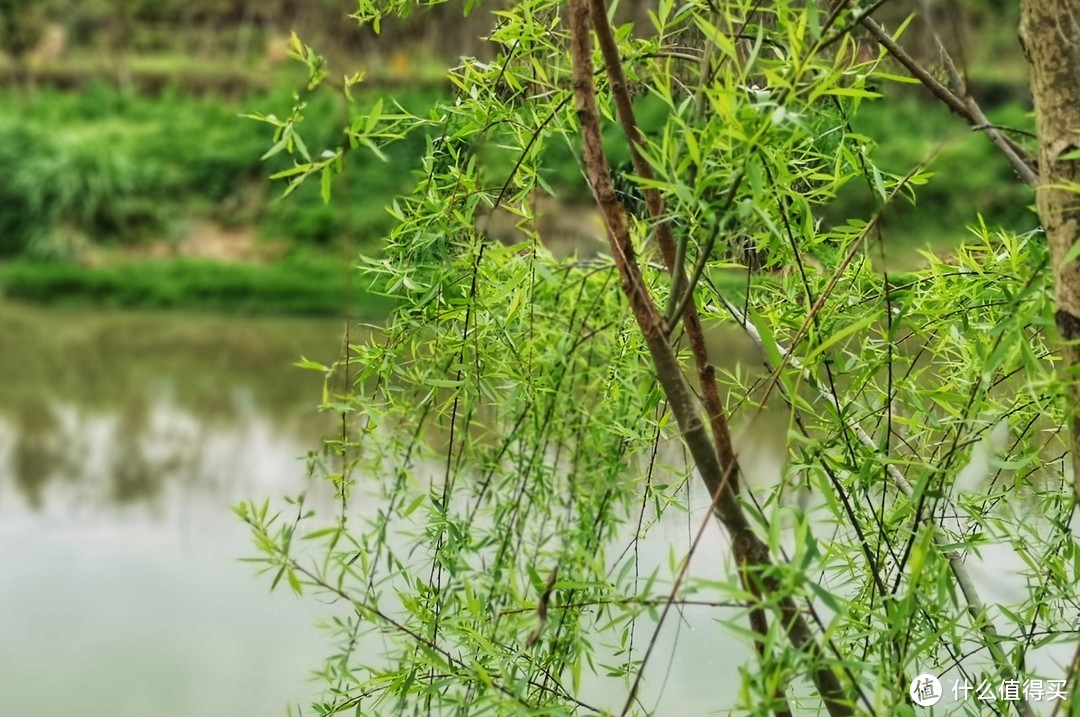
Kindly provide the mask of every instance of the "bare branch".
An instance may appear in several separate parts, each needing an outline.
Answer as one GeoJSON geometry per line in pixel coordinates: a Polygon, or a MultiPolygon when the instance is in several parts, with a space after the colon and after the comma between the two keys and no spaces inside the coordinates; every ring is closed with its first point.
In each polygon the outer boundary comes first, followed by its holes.
{"type": "MultiPolygon", "coordinates": [[[[1033,167],[1037,165],[1035,159],[1019,145],[1010,139],[994,126],[970,96],[960,97],[934,77],[912,57],[879,25],[868,15],[859,21],[889,54],[901,64],[937,98],[971,125],[984,133],[1003,154],[1024,181],[1032,187],[1038,186],[1039,178],[1033,167]]],[[[941,47],[947,65],[955,72],[955,67],[947,53],[941,47]]]]}

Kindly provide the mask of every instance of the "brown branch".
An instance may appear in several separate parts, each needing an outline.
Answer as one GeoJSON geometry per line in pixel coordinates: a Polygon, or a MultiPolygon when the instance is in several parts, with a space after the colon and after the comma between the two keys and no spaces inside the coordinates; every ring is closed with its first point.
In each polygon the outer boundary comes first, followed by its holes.
{"type": "MultiPolygon", "coordinates": [[[[575,103],[584,145],[584,161],[593,194],[604,219],[613,256],[619,271],[623,290],[646,344],[657,376],[695,465],[714,501],[714,513],[730,534],[736,563],[745,576],[752,569],[764,594],[777,595],[784,628],[793,644],[806,652],[812,662],[819,658],[822,652],[802,613],[789,596],[778,596],[783,590],[777,579],[766,574],[771,561],[767,547],[755,533],[728,479],[737,466],[725,420],[713,440],[701,419],[692,392],[686,383],[677,359],[665,336],[667,328],[648,291],[633,253],[627,219],[614,191],[602,142],[594,83],[588,0],[570,0],[571,44],[575,103]]],[[[832,668],[819,665],[812,671],[812,678],[831,716],[854,715],[853,705],[832,668]]],[[[675,246],[673,242],[663,249],[666,261],[674,261],[675,246]]],[[[686,316],[698,322],[696,307],[687,306],[686,316]]],[[[649,211],[656,217],[661,213],[654,197],[649,211]]],[[[706,378],[713,379],[705,356],[706,378]]],[[[641,141],[636,129],[630,136],[633,141],[641,141]]],[[[626,705],[631,704],[635,696],[632,690],[626,705]]],[[[600,14],[596,27],[604,25],[600,14]]],[[[610,65],[618,64],[617,54],[610,65]]]]}
{"type": "MultiPolygon", "coordinates": [[[[548,611],[555,611],[578,610],[611,606],[618,607],[662,607],[669,601],[667,597],[651,599],[632,597],[621,599],[616,598],[567,603],[547,606],[548,611]]],[[[692,599],[677,599],[671,602],[681,607],[736,608],[744,607],[742,603],[726,601],[716,601],[692,599]]],[[[539,606],[533,607],[514,608],[500,611],[501,615],[513,615],[536,612],[539,606]]]]}
{"type": "MultiPolygon", "coordinates": [[[[731,481],[734,491],[738,490],[739,471],[715,377],[715,373],[710,361],[696,303],[691,293],[682,316],[698,376],[703,404],[709,418],[717,453],[724,468],[731,466],[731,481]]],[[[619,52],[607,19],[604,0],[590,0],[595,29],[611,86],[618,117],[629,140],[630,152],[635,173],[647,182],[655,177],[652,168],[641,154],[640,147],[645,140],[636,123],[619,52]]],[[[676,262],[678,250],[670,224],[664,217],[665,209],[663,200],[658,190],[646,184],[643,191],[650,215],[657,224],[655,228],[658,244],[669,272],[682,271],[682,267],[676,262]]],[[[684,275],[676,279],[677,284],[692,293],[693,287],[687,283],[684,275]]]]}
{"type": "MultiPolygon", "coordinates": [[[[1040,180],[1034,168],[1036,164],[1035,159],[1021,146],[1009,138],[990,122],[974,99],[966,93],[966,87],[957,87],[965,96],[959,96],[934,77],[909,54],[879,25],[868,15],[859,21],[886,51],[910,72],[932,94],[973,127],[983,132],[1003,154],[1023,180],[1034,188],[1040,180]]],[[[944,48],[940,47],[945,63],[955,74],[955,66],[944,48]]]]}
{"type": "MultiPolygon", "coordinates": [[[[739,469],[713,368],[709,361],[707,346],[693,294],[718,234],[724,225],[723,219],[743,179],[741,174],[733,180],[706,246],[702,248],[700,259],[688,282],[684,270],[687,237],[677,243],[665,215],[664,202],[658,190],[647,184],[643,191],[650,215],[655,224],[656,237],[672,280],[672,289],[665,341],[669,341],[681,315],[695,361],[703,404],[710,421],[716,451],[732,494],[738,492],[739,469]]],[[[590,0],[593,25],[601,50],[619,118],[627,137],[635,173],[648,182],[654,178],[651,166],[644,159],[639,148],[644,139],[637,124],[618,48],[608,19],[605,0],[590,0]]],[[[760,606],[763,601],[760,587],[745,574],[741,573],[742,583],[754,597],[748,616],[751,629],[761,638],[754,643],[759,656],[764,661],[769,628],[766,611],[760,606]]],[[[774,697],[779,706],[775,711],[776,717],[790,717],[791,713],[786,692],[779,686],[774,697]]],[[[705,51],[701,60],[703,67],[708,68],[711,53],[705,51]]]]}

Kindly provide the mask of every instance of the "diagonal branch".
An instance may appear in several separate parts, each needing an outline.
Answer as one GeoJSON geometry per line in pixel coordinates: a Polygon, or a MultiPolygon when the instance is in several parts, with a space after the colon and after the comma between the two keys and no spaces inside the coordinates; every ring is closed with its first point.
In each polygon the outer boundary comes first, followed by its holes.
{"type": "Polygon", "coordinates": [[[887,52],[902,65],[926,88],[952,111],[964,119],[975,129],[982,131],[1004,155],[1022,179],[1030,186],[1035,187],[1039,181],[1034,157],[990,122],[977,103],[966,91],[964,83],[956,84],[957,73],[951,58],[938,40],[939,47],[947,68],[951,68],[952,82],[963,96],[959,96],[934,77],[924,68],[878,24],[868,15],[859,21],[887,52]]]}
{"type": "MultiPolygon", "coordinates": [[[[664,339],[669,342],[681,316],[697,370],[703,406],[709,418],[715,447],[732,493],[738,491],[738,463],[733,448],[726,415],[721,401],[713,367],[709,362],[707,346],[693,292],[710,255],[713,244],[725,223],[723,218],[737,193],[743,177],[741,173],[731,183],[725,198],[725,204],[696,266],[688,281],[684,269],[689,236],[676,243],[669,223],[666,219],[663,199],[655,187],[646,184],[644,194],[658,243],[672,278],[672,289],[664,339]]],[[[644,159],[639,148],[644,139],[637,124],[618,48],[608,19],[605,0],[590,0],[592,19],[617,108],[617,113],[627,137],[635,173],[647,181],[653,179],[652,167],[644,159]]],[[[749,620],[751,628],[760,638],[754,642],[759,654],[764,657],[769,629],[766,611],[760,607],[763,596],[756,582],[742,574],[742,581],[757,604],[749,604],[749,620]]],[[[783,687],[776,689],[777,717],[790,717],[791,710],[783,687]]],[[[710,43],[701,60],[702,67],[708,71],[712,47],[710,43]]],[[[698,93],[698,110],[703,107],[703,93],[698,93]]]]}
{"type": "MultiPolygon", "coordinates": [[[[696,467],[714,500],[716,516],[731,535],[734,558],[742,570],[755,569],[764,592],[776,595],[783,626],[792,644],[806,652],[812,662],[817,662],[823,653],[802,613],[789,596],[782,595],[782,585],[765,570],[772,564],[768,549],[755,533],[728,479],[736,465],[725,422],[723,433],[716,436],[717,442],[727,441],[730,461],[725,463],[698,413],[693,395],[684,378],[680,366],[666,337],[666,326],[646,286],[632,248],[627,220],[614,191],[602,142],[593,73],[588,0],[570,0],[571,43],[575,102],[584,145],[585,164],[594,197],[603,215],[613,256],[619,271],[623,289],[650,354],[655,371],[696,467]]],[[[832,668],[818,664],[811,675],[829,713],[834,717],[854,714],[853,704],[832,668]]]]}
{"type": "MultiPolygon", "coordinates": [[[[698,375],[703,404],[709,418],[717,453],[725,470],[730,466],[733,489],[737,491],[739,470],[713,369],[710,363],[697,307],[692,294],[693,284],[689,284],[690,295],[681,313],[698,375]]],[[[607,16],[604,0],[589,0],[597,36],[610,82],[618,117],[628,138],[631,157],[635,173],[646,181],[654,179],[652,168],[642,155],[640,148],[644,143],[644,138],[636,122],[619,52],[607,16]]],[[[643,190],[650,216],[656,223],[655,231],[664,262],[679,287],[687,287],[686,278],[677,255],[679,251],[669,222],[664,218],[665,212],[664,202],[658,190],[647,183],[643,190]]]]}

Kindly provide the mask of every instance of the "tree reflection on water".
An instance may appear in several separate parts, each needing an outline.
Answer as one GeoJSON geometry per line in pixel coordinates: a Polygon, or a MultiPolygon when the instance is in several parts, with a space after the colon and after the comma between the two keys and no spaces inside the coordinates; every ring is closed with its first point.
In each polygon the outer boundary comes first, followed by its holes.
{"type": "Polygon", "coordinates": [[[303,675],[325,652],[310,608],[289,595],[271,594],[238,559],[252,553],[248,533],[229,508],[243,497],[293,494],[307,486],[304,453],[319,446],[329,418],[315,413],[322,377],[291,366],[303,354],[324,362],[334,361],[340,344],[340,321],[206,317],[31,308],[0,303],[0,514],[0,544],[6,547],[0,570],[0,714],[105,717],[280,714],[287,703],[307,704],[312,696],[303,675]]]}
{"type": "Polygon", "coordinates": [[[328,421],[314,412],[322,377],[291,366],[303,354],[332,363],[340,347],[341,322],[331,320],[195,317],[170,314],[106,313],[0,305],[0,333],[9,338],[0,345],[0,375],[19,378],[0,383],[0,486],[13,485],[28,505],[40,510],[49,496],[122,504],[159,501],[168,483],[195,489],[236,477],[240,467],[229,461],[229,451],[213,452],[225,434],[240,442],[253,432],[272,430],[279,438],[316,447],[328,421]]]}

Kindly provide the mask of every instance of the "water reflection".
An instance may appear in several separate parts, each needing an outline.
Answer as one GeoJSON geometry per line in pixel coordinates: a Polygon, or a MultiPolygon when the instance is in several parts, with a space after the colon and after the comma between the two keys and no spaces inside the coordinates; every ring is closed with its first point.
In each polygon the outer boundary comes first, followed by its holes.
{"type": "MultiPolygon", "coordinates": [[[[290,367],[300,355],[331,362],[340,350],[339,322],[44,310],[0,304],[0,511],[0,715],[81,715],[85,717],[282,715],[287,703],[307,705],[321,688],[303,677],[333,651],[311,624],[336,608],[287,594],[266,594],[267,583],[235,559],[252,553],[249,535],[228,507],[240,499],[296,494],[306,486],[303,457],[334,425],[311,409],[319,394],[320,376],[290,367]]],[[[641,703],[659,715],[723,714],[737,701],[738,669],[753,652],[721,622],[741,623],[732,609],[685,607],[664,626],[646,676],[641,703]]],[[[787,418],[780,412],[743,427],[737,443],[750,486],[774,484],[782,473],[787,418]]],[[[639,546],[643,574],[684,553],[710,502],[695,483],[688,514],[667,513],[639,546]]],[[[986,601],[1017,605],[1026,595],[1022,561],[1008,548],[993,546],[968,561],[986,601]]],[[[693,576],[721,581],[730,569],[726,536],[712,522],[690,571],[693,576]]],[[[581,698],[618,710],[628,688],[621,680],[586,678],[581,698]]],[[[1028,666],[1049,675],[1061,675],[1072,652],[1058,647],[1030,651],[1028,666]]],[[[643,616],[634,627],[638,650],[650,639],[654,625],[643,616]]],[[[747,366],[757,357],[726,339],[747,366]]]]}
{"type": "Polygon", "coordinates": [[[326,362],[335,359],[340,343],[340,322],[287,319],[204,317],[153,314],[97,313],[0,305],[0,335],[7,337],[0,347],[0,463],[4,483],[11,481],[29,505],[40,510],[51,485],[58,483],[76,484],[82,493],[93,482],[104,492],[94,498],[107,503],[155,502],[168,482],[197,486],[214,477],[228,479],[214,450],[224,436],[240,441],[248,434],[268,431],[309,447],[316,445],[326,423],[313,411],[321,377],[290,367],[303,353],[326,362]]]}
{"type": "Polygon", "coordinates": [[[98,717],[283,714],[287,703],[307,705],[318,689],[304,678],[329,650],[311,624],[319,605],[274,593],[236,558],[252,553],[248,534],[229,509],[243,497],[291,494],[304,487],[305,467],[297,458],[317,444],[326,422],[310,409],[319,395],[320,378],[290,366],[303,353],[323,362],[335,359],[340,341],[340,322],[201,317],[49,310],[0,305],[0,457],[0,695],[0,714],[98,717]]]}

